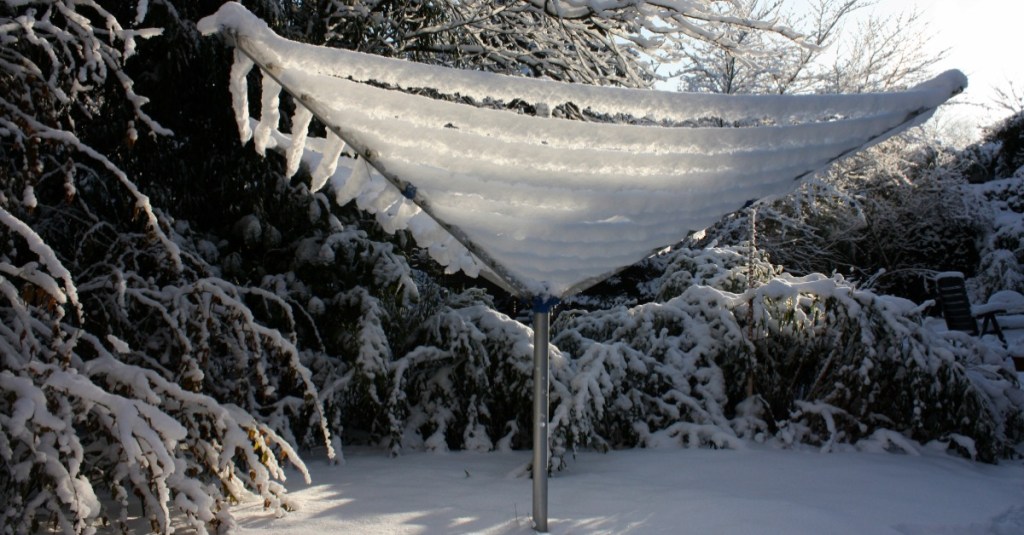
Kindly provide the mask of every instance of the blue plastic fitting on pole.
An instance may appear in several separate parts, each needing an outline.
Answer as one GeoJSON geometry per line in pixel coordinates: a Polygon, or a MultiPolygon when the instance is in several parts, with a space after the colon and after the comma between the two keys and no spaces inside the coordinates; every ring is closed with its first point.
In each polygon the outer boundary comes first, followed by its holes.
{"type": "Polygon", "coordinates": [[[556,306],[560,303],[560,299],[545,295],[535,296],[531,299],[532,308],[533,313],[548,313],[556,306]]]}

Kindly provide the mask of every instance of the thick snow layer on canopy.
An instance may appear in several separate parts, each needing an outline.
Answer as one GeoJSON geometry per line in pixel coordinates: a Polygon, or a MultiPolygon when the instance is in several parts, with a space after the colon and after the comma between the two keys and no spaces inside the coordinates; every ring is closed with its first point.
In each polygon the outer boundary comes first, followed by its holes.
{"type": "Polygon", "coordinates": [[[243,142],[252,134],[258,152],[273,144],[286,150],[291,172],[304,152],[314,152],[313,189],[330,182],[340,204],[355,199],[360,208],[375,213],[387,230],[410,229],[418,243],[451,271],[482,272],[515,294],[564,296],[586,287],[750,202],[792,191],[801,179],[842,157],[928,119],[936,107],[966,86],[964,75],[953,70],[906,92],[883,94],[778,96],[701,95],[585,86],[443,68],[294,43],[274,35],[264,23],[237,4],[230,3],[199,23],[203,33],[226,32],[241,52],[230,78],[243,142]],[[516,99],[545,110],[570,103],[593,114],[629,114],[653,125],[712,118],[758,125],[740,128],[673,127],[606,124],[518,114],[379,88],[380,83],[400,88],[426,88],[479,101],[510,102],[516,99]],[[245,74],[254,62],[264,74],[261,117],[255,128],[249,129],[245,74]],[[292,123],[302,125],[289,136],[278,132],[281,87],[302,103],[292,123]],[[327,140],[308,136],[309,111],[329,127],[327,140]],[[358,160],[342,157],[346,150],[358,160]]]}

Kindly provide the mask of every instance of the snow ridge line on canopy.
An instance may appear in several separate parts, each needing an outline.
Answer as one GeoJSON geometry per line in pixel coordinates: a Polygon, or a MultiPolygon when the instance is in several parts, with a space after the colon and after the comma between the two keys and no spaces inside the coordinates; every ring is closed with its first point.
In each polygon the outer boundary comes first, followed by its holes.
{"type": "Polygon", "coordinates": [[[732,162],[742,157],[762,165],[765,160],[793,151],[866,137],[903,120],[912,109],[821,123],[743,128],[673,128],[595,123],[587,123],[585,136],[580,136],[581,121],[549,120],[502,110],[477,107],[398,92],[389,92],[386,100],[380,98],[382,89],[349,81],[275,69],[275,76],[281,77],[285,86],[305,88],[302,96],[325,100],[331,95],[345,95],[331,102],[331,112],[344,115],[349,124],[359,123],[361,130],[379,131],[384,127],[406,133],[401,139],[388,135],[390,147],[418,152],[422,163],[436,165],[442,158],[448,166],[469,159],[437,149],[474,152],[464,144],[443,142],[439,137],[486,139],[492,153],[503,155],[516,165],[517,173],[532,166],[543,165],[542,173],[574,170],[581,175],[600,173],[645,175],[669,171],[672,176],[701,169],[714,169],[722,166],[723,154],[732,162]],[[634,168],[610,169],[593,169],[594,155],[606,152],[626,153],[618,163],[635,162],[634,168]],[[394,113],[392,101],[416,112],[394,113]],[[429,102],[430,106],[418,106],[419,102],[429,102]],[[557,153],[558,159],[544,156],[557,153]]]}
{"type": "Polygon", "coordinates": [[[330,62],[323,60],[323,47],[289,41],[275,34],[266,24],[237,3],[229,1],[215,14],[201,21],[200,31],[206,34],[222,30],[237,32],[244,30],[249,37],[266,43],[278,52],[272,63],[305,71],[363,82],[374,81],[405,89],[428,88],[481,100],[490,99],[509,102],[517,98],[533,105],[546,104],[552,109],[568,102],[597,113],[631,115],[638,118],[682,122],[711,117],[733,122],[762,117],[786,125],[797,121],[830,117],[856,117],[869,110],[874,113],[920,107],[933,108],[944,102],[955,87],[966,88],[966,78],[958,71],[949,71],[908,91],[897,93],[865,93],[853,95],[730,95],[667,92],[642,89],[599,87],[429,65],[332,48],[330,62]]]}
{"type": "MultiPolygon", "coordinates": [[[[795,154],[779,158],[776,170],[751,164],[765,164],[772,159],[741,161],[756,154],[764,140],[761,131],[784,137],[803,128],[796,126],[723,129],[737,141],[715,160],[720,164],[716,172],[664,172],[653,180],[634,164],[644,158],[662,160],[664,155],[686,156],[673,150],[676,143],[702,145],[702,152],[722,140],[721,129],[620,126],[608,134],[609,145],[616,135],[662,138],[679,131],[702,134],[689,142],[677,138],[646,140],[649,147],[666,148],[642,154],[618,151],[610,144],[605,151],[587,152],[596,123],[519,116],[512,112],[476,108],[305,73],[274,62],[282,54],[249,37],[253,21],[266,30],[265,24],[250,15],[235,32],[236,57],[231,86],[235,108],[243,141],[255,132],[256,149],[262,153],[270,139],[288,138],[279,132],[278,92],[283,88],[302,102],[292,123],[302,125],[287,143],[288,173],[296,169],[295,154],[313,151],[324,155],[310,158],[314,191],[330,179],[340,205],[354,198],[361,209],[374,213],[389,232],[408,226],[417,242],[450,271],[480,272],[514,294],[563,296],[585,288],[682,237],[686,231],[702,228],[718,217],[741,207],[745,200],[784,193],[796,187],[793,178],[803,177],[835,160],[929,118],[934,95],[918,94],[913,107],[879,115],[828,122],[818,133],[845,134],[830,145],[814,147],[806,135],[791,143],[795,154]],[[513,133],[566,129],[565,137],[581,136],[587,138],[579,147],[545,151],[547,131],[531,139],[530,151],[550,152],[548,162],[535,169],[539,184],[557,182],[557,187],[524,196],[525,202],[543,200],[585,178],[564,199],[575,202],[563,216],[537,207],[538,225],[520,203],[508,203],[506,192],[522,193],[523,166],[510,176],[491,160],[523,139],[513,133]],[[601,183],[597,168],[575,173],[573,168],[604,152],[631,162],[619,171],[629,176],[625,192],[621,182],[601,183]],[[255,61],[265,75],[261,118],[254,129],[249,128],[244,75],[255,61]],[[377,168],[391,184],[366,171],[366,165],[338,165],[345,141],[377,168]],[[499,197],[458,205],[474,184],[485,188],[479,193],[495,195],[484,183],[497,181],[505,188],[499,197]],[[327,139],[304,138],[309,116],[303,105],[332,129],[327,139]],[[421,139],[444,138],[441,157],[432,160],[421,139]],[[584,153],[572,166],[550,167],[572,152],[584,153]],[[459,166],[475,156],[490,162],[478,168],[459,166]],[[463,130],[441,120],[450,115],[464,119],[463,130]],[[590,206],[600,200],[604,210],[617,210],[605,221],[594,219],[610,215],[590,206]],[[523,237],[500,237],[514,226],[523,237]],[[480,127],[489,123],[502,124],[506,132],[480,127]],[[622,217],[621,206],[628,198],[631,212],[622,217]],[[353,92],[364,92],[363,98],[348,102],[353,92]],[[487,144],[465,151],[465,146],[479,145],[484,137],[487,144]],[[402,114],[421,119],[411,122],[402,120],[402,114]],[[609,234],[619,240],[609,250],[609,234]],[[340,100],[335,84],[346,88],[340,100]],[[522,121],[530,128],[504,123],[522,121]],[[674,191],[659,191],[675,182],[674,191]],[[674,206],[679,200],[691,208],[674,206]],[[648,184],[636,184],[637,175],[648,184]],[[863,122],[861,131],[850,127],[863,122]],[[638,238],[623,241],[620,235],[638,238]],[[420,188],[411,187],[410,176],[420,188]]],[[[219,29],[213,17],[200,22],[205,33],[219,29]]],[[[950,88],[946,98],[959,91],[961,85],[950,88]]],[[[320,49],[334,55],[335,49],[320,49]]]]}

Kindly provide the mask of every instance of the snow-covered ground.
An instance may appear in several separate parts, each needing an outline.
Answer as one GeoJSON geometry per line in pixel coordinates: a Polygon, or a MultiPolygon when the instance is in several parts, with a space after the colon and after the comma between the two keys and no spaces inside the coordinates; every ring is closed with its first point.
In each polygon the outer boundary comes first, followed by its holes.
{"type": "MultiPolygon", "coordinates": [[[[1024,462],[1008,462],[995,466],[972,462],[935,451],[921,450],[918,455],[883,453],[788,450],[752,445],[740,450],[639,449],[607,453],[582,453],[563,471],[550,478],[549,532],[559,534],[575,533],[820,534],[911,534],[1004,535],[1024,533],[1024,462]]],[[[530,452],[494,453],[411,453],[392,459],[380,451],[348,448],[343,466],[312,460],[313,485],[305,486],[298,476],[289,486],[301,509],[276,519],[258,503],[239,504],[235,511],[241,534],[418,534],[451,533],[526,534],[531,532],[531,481],[522,475],[530,452]]]]}
{"type": "MultiPolygon", "coordinates": [[[[583,452],[549,480],[549,531],[554,534],[766,534],[1024,535],[1024,461],[1003,461],[999,466],[978,463],[919,446],[909,453],[853,451],[823,453],[805,447],[790,450],[750,444],[740,450],[678,449],[636,449],[606,453],[583,452]]],[[[300,509],[277,519],[257,502],[241,504],[234,509],[241,534],[317,535],[323,533],[388,534],[480,533],[485,534],[531,534],[532,484],[527,474],[530,452],[490,453],[409,453],[390,459],[384,451],[346,447],[344,465],[330,465],[318,459],[308,461],[314,484],[306,486],[297,473],[289,482],[290,494],[300,509]]],[[[1006,332],[1011,348],[1024,341],[1024,329],[1010,327],[1006,332]]],[[[940,319],[929,324],[938,331],[945,328],[940,319]]],[[[993,335],[985,340],[998,345],[993,335]]]]}

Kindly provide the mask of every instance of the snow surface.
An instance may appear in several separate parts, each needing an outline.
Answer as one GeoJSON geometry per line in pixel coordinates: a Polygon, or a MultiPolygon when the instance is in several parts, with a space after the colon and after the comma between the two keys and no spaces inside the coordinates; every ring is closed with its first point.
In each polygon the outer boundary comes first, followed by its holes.
{"type": "MultiPolygon", "coordinates": [[[[740,450],[654,449],[579,454],[573,463],[550,479],[549,531],[556,534],[643,534],[666,533],[829,535],[897,534],[1004,535],[1024,533],[1024,465],[1020,461],[988,466],[923,448],[914,455],[847,451],[827,454],[803,450],[783,450],[750,445],[740,450]]],[[[278,519],[255,500],[234,507],[240,534],[272,533],[284,535],[306,535],[320,533],[401,534],[467,533],[530,534],[531,480],[522,476],[530,452],[492,453],[414,453],[391,459],[383,451],[348,448],[344,466],[315,461],[308,465],[315,478],[312,485],[291,484],[290,496],[301,508],[278,519]]]]}
{"type": "MultiPolygon", "coordinates": [[[[753,201],[791,192],[806,177],[838,159],[927,120],[937,107],[966,86],[966,77],[953,70],[905,92],[887,94],[748,96],[694,94],[597,87],[445,68],[296,43],[281,38],[239,4],[228,3],[198,24],[204,34],[224,32],[244,54],[237,55],[230,85],[243,143],[249,138],[246,74],[255,62],[263,75],[260,118],[251,134],[257,151],[280,146],[287,154],[289,171],[296,169],[300,149],[314,153],[312,190],[331,183],[339,203],[355,200],[360,208],[375,214],[387,230],[409,229],[418,243],[450,271],[482,272],[515,294],[564,296],[579,291],[753,201]],[[365,82],[383,83],[404,89],[427,88],[484,102],[512,102],[515,98],[543,110],[570,104],[597,114],[629,114],[650,124],[604,124],[514,113],[385,89],[365,82]],[[326,139],[314,139],[304,131],[280,134],[280,92],[284,89],[332,130],[326,139]],[[657,126],[710,117],[754,126],[727,128],[657,126]]],[[[292,124],[309,125],[308,111],[299,111],[292,124]]]]}

